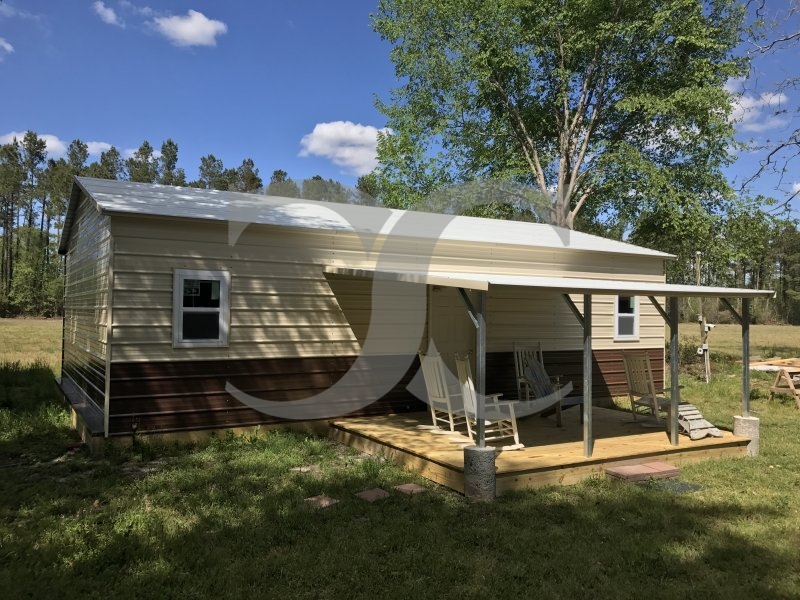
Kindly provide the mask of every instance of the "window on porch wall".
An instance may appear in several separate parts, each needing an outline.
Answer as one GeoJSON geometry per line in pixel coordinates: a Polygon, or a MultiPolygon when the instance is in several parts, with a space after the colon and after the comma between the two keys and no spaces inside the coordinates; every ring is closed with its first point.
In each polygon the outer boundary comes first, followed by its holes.
{"type": "Polygon", "coordinates": [[[637,341],[639,338],[639,313],[638,298],[634,296],[619,296],[616,298],[615,311],[615,334],[614,339],[617,341],[637,341]]]}

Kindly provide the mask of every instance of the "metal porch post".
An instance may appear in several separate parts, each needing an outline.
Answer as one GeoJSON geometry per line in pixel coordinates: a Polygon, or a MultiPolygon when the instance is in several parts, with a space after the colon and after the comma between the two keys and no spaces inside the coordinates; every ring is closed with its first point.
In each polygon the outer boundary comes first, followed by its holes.
{"type": "Polygon", "coordinates": [[[478,447],[485,447],[485,400],[486,376],[486,292],[481,290],[478,294],[478,302],[476,314],[477,319],[476,334],[476,380],[477,402],[476,412],[477,416],[476,430],[477,436],[477,443],[478,447]]]}
{"type": "Polygon", "coordinates": [[[592,457],[593,449],[592,412],[592,300],[591,294],[584,294],[583,299],[583,427],[584,457],[592,457]]]}
{"type": "Polygon", "coordinates": [[[680,402],[680,391],[678,382],[679,378],[679,352],[678,329],[679,314],[678,297],[668,297],[668,310],[670,333],[670,377],[671,381],[670,424],[670,441],[673,446],[678,446],[678,406],[680,402]]]}
{"type": "Polygon", "coordinates": [[[743,369],[742,376],[742,416],[746,418],[750,417],[749,408],[750,386],[749,347],[749,335],[750,329],[749,325],[750,317],[750,300],[747,298],[742,298],[741,314],[742,342],[743,369]]]}

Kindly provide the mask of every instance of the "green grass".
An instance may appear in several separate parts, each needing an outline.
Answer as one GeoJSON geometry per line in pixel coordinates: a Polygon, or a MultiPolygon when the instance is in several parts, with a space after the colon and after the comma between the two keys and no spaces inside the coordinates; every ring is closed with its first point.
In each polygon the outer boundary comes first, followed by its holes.
{"type": "MultiPolygon", "coordinates": [[[[752,325],[750,331],[750,357],[759,356],[766,359],[775,357],[790,358],[800,356],[800,326],[780,325],[752,325]]],[[[741,327],[737,324],[721,324],[715,326],[711,331],[709,337],[709,345],[712,357],[716,355],[732,356],[741,359],[742,350],[741,327]]],[[[679,330],[681,342],[695,346],[699,346],[700,335],[698,323],[680,323],[679,330]]],[[[666,329],[666,336],[670,335],[666,329]]]]}
{"type": "MultiPolygon", "coordinates": [[[[767,379],[756,375],[752,409],[762,418],[762,455],[756,458],[709,461],[682,469],[681,481],[701,486],[698,491],[681,495],[654,485],[636,486],[597,478],[571,487],[553,487],[504,496],[491,505],[471,504],[462,497],[381,460],[366,458],[323,440],[287,432],[265,431],[250,437],[221,436],[206,446],[137,446],[92,457],[83,449],[70,453],[68,445],[76,440],[55,392],[43,386],[54,374],[50,366],[22,361],[0,369],[0,386],[14,390],[0,412],[0,598],[241,598],[245,597],[292,598],[463,598],[526,597],[669,598],[681,597],[800,598],[797,550],[800,545],[800,414],[788,399],[768,404],[763,390],[767,379]],[[375,485],[387,489],[410,480],[427,486],[426,493],[411,497],[397,494],[371,505],[353,495],[375,485]],[[341,501],[322,512],[311,509],[302,499],[322,492],[341,501]],[[293,466],[320,464],[320,474],[291,472],[293,466]]],[[[726,361],[715,365],[714,381],[708,387],[689,376],[683,377],[684,396],[698,402],[710,418],[727,427],[739,406],[738,366],[726,361]]]]}

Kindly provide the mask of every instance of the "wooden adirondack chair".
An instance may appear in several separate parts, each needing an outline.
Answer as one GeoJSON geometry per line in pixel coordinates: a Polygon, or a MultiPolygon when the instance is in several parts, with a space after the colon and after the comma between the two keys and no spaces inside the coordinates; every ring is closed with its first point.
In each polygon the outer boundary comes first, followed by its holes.
{"type": "Polygon", "coordinates": [[[670,404],[670,399],[657,394],[649,358],[646,353],[623,352],[623,358],[628,388],[628,393],[634,418],[636,419],[638,412],[643,409],[655,416],[657,422],[660,422],[660,412],[669,412],[670,404]]]}
{"type": "Polygon", "coordinates": [[[425,354],[420,351],[419,355],[423,372],[433,424],[435,428],[445,427],[448,431],[455,432],[457,424],[462,423],[465,419],[463,407],[462,393],[459,388],[451,389],[447,380],[447,370],[441,356],[437,354],[425,354]]]}
{"type": "MultiPolygon", "coordinates": [[[[514,408],[516,402],[499,400],[502,394],[491,394],[486,397],[484,418],[486,443],[510,438],[514,440],[514,445],[504,449],[519,449],[524,447],[520,442],[514,408]]],[[[471,373],[471,367],[467,356],[456,356],[456,364],[459,380],[461,384],[468,433],[470,440],[475,441],[475,428],[477,421],[477,395],[471,373]]]]}

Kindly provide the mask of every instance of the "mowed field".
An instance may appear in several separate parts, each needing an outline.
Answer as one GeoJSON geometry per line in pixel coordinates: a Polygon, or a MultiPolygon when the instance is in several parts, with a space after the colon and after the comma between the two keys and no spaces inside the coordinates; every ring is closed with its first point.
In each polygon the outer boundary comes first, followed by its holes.
{"type": "MultiPolygon", "coordinates": [[[[103,455],[93,455],[81,446],[54,385],[60,348],[59,321],[0,321],[0,598],[363,598],[558,598],[671,599],[677,597],[743,599],[800,597],[800,501],[800,412],[788,397],[767,402],[770,374],[753,373],[752,411],[761,418],[761,453],[757,458],[715,460],[682,467],[678,481],[634,485],[599,477],[569,487],[550,487],[505,495],[492,504],[474,503],[378,457],[367,457],[322,438],[282,431],[263,431],[247,436],[220,435],[204,446],[136,444],[130,448],[108,446],[103,455]],[[372,504],[355,493],[379,486],[390,495],[372,504]],[[314,509],[305,499],[322,494],[339,501],[325,510],[314,509]],[[400,493],[393,486],[416,482],[424,491],[411,497],[400,493]]],[[[682,396],[697,404],[714,424],[728,428],[740,410],[740,366],[734,359],[716,361],[709,386],[687,373],[681,375],[682,396]]],[[[792,338],[769,333],[754,343],[792,344],[792,338]]]]}
{"type": "MultiPolygon", "coordinates": [[[[800,326],[782,325],[750,325],[750,350],[751,358],[758,356],[766,359],[776,357],[785,358],[800,357],[800,326]]],[[[709,337],[709,345],[712,356],[716,353],[742,358],[742,335],[741,326],[734,324],[721,324],[714,327],[711,331],[709,337]]],[[[699,345],[700,335],[698,323],[682,323],[679,327],[680,341],[688,343],[692,341],[699,345]]]]}
{"type": "Polygon", "coordinates": [[[40,362],[52,368],[56,376],[59,376],[61,357],[62,319],[0,319],[0,364],[17,363],[28,365],[40,362]]]}

